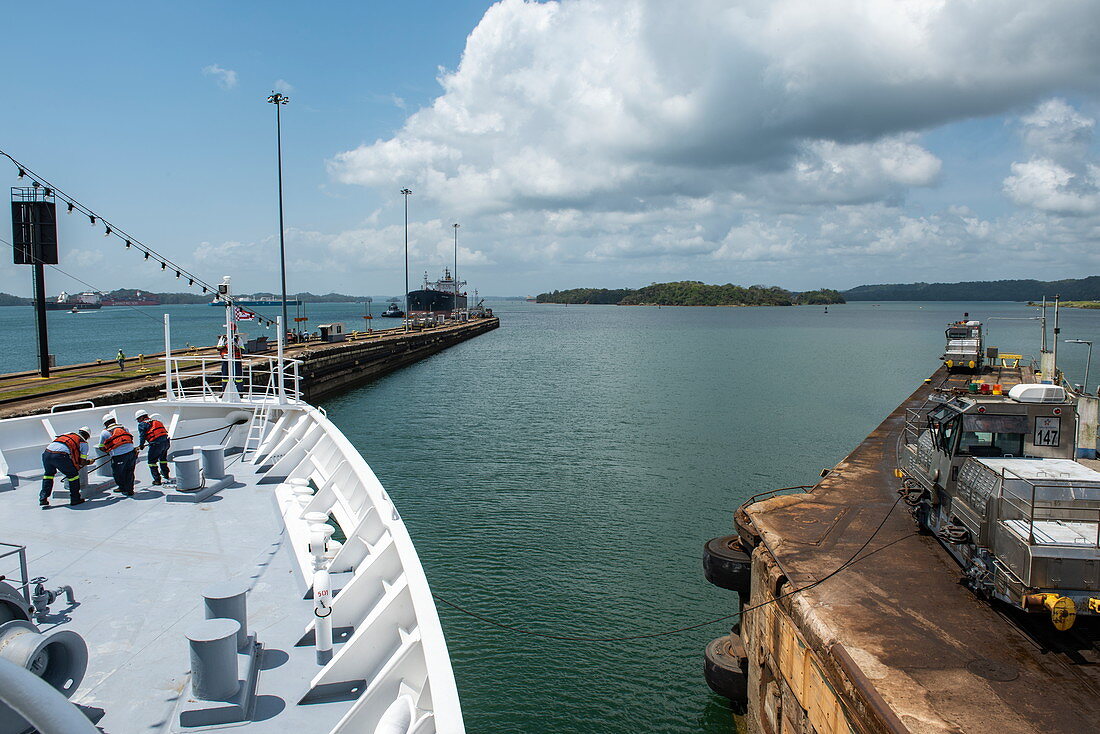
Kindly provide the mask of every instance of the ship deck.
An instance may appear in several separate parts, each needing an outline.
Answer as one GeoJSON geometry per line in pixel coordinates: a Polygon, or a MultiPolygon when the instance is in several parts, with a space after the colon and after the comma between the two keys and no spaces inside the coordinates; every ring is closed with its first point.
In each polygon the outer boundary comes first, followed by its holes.
{"type": "MultiPolygon", "coordinates": [[[[37,507],[38,481],[24,482],[16,489],[0,493],[0,541],[26,545],[31,576],[48,576],[47,589],[71,583],[78,605],[68,611],[63,596],[51,606],[52,618],[39,624],[45,633],[67,628],[80,634],[89,645],[89,669],[73,698],[106,734],[125,734],[181,731],[177,710],[188,687],[190,663],[185,629],[203,618],[202,589],[226,579],[243,579],[252,587],[247,598],[249,629],[264,646],[252,720],[224,727],[252,732],[329,731],[349,708],[349,702],[297,706],[318,668],[313,646],[294,647],[313,617],[312,601],[305,601],[273,498],[274,485],[260,482],[259,468],[238,459],[226,468],[237,481],[202,503],[182,501],[174,490],[152,486],[146,467],[139,462],[137,491],[133,499],[112,493],[89,494],[86,503],[72,508],[57,481],[50,509],[37,507]]],[[[19,578],[14,555],[0,560],[0,573],[19,578]]]]}
{"type": "MultiPolygon", "coordinates": [[[[824,578],[850,559],[883,523],[857,562],[819,585],[790,599],[801,629],[824,656],[833,644],[843,645],[859,669],[856,684],[865,700],[881,711],[886,730],[921,732],[1076,732],[1096,730],[1096,706],[1100,696],[1100,656],[1094,644],[1078,629],[1056,634],[1045,617],[1026,621],[980,600],[960,583],[961,569],[932,536],[919,535],[904,505],[897,502],[896,454],[903,430],[906,409],[921,407],[936,387],[963,388],[970,376],[950,376],[941,368],[928,383],[919,388],[809,493],[773,497],[745,508],[764,544],[794,589],[824,578]]],[[[1006,387],[1031,379],[1029,374],[1009,369],[983,378],[1006,387]]]]}

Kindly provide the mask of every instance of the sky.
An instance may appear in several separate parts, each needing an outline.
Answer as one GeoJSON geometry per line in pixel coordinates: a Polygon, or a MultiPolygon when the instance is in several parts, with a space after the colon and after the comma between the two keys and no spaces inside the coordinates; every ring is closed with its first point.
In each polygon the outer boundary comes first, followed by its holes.
{"type": "MultiPolygon", "coordinates": [[[[646,0],[328,2],[62,2],[43,7],[25,3],[8,6],[0,91],[0,147],[72,197],[209,282],[232,274],[236,292],[277,291],[279,278],[274,106],[264,100],[275,89],[291,98],[282,115],[288,290],[396,296],[403,290],[405,233],[402,188],[409,188],[409,268],[413,287],[454,260],[454,223],[458,223],[458,274],[483,295],[525,295],[580,286],[619,288],[673,280],[776,285],[795,290],[891,282],[1083,277],[1100,273],[1100,12],[1095,1],[779,0],[665,2],[646,0]]],[[[80,216],[59,215],[63,270],[100,289],[186,290],[186,284],[150,265],[80,216]]],[[[30,295],[31,269],[2,261],[0,291],[30,295]]],[[[63,273],[49,272],[47,291],[85,289],[63,273]]],[[[0,181],[18,187],[15,167],[0,159],[0,181]]]]}

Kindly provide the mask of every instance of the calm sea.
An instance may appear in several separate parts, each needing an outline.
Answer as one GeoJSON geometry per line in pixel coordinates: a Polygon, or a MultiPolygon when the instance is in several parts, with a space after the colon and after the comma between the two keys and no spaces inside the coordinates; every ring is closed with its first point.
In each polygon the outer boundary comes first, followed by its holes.
{"type": "MultiPolygon", "coordinates": [[[[507,624],[549,634],[604,637],[643,634],[691,625],[733,611],[733,595],[706,584],[701,572],[701,546],[709,537],[730,533],[732,511],[750,494],[771,488],[813,482],[821,468],[837,463],[939,364],[945,323],[967,312],[988,323],[988,342],[1007,352],[1037,353],[1040,337],[1034,309],[1011,303],[895,303],[783,308],[664,308],[496,303],[502,328],[325,403],[330,416],[361,451],[401,508],[434,590],[450,601],[507,624]]],[[[441,612],[470,732],[731,732],[727,703],[710,693],[702,678],[703,647],[728,629],[728,623],[649,640],[609,643],[563,642],[502,631],[442,606],[441,612]]],[[[112,309],[89,315],[50,314],[55,350],[61,363],[160,348],[160,309],[112,309]]],[[[34,336],[29,308],[0,308],[0,323],[11,346],[0,357],[2,371],[33,368],[34,336]]],[[[204,306],[171,307],[176,345],[213,342],[220,311],[204,306]]],[[[1061,337],[1100,340],[1100,311],[1065,310],[1061,337]]],[[[335,319],[362,324],[361,304],[310,306],[311,325],[335,319]]],[[[1086,347],[1062,344],[1059,363],[1074,381],[1083,377],[1086,347]]],[[[1100,378],[1100,355],[1091,382],[1100,378]]]]}

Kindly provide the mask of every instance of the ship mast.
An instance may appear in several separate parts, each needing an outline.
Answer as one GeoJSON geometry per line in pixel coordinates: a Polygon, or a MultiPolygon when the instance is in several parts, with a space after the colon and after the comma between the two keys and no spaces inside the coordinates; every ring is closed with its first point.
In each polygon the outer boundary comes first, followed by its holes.
{"type": "Polygon", "coordinates": [[[454,302],[455,318],[458,319],[458,292],[457,263],[457,236],[460,225],[456,222],[453,226],[454,230],[454,268],[452,272],[452,276],[454,285],[454,302]]]}

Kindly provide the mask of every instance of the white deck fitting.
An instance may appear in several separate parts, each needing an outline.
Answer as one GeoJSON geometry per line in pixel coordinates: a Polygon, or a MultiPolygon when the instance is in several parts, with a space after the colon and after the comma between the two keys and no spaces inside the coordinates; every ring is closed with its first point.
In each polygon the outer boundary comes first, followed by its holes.
{"type": "MultiPolygon", "coordinates": [[[[257,732],[430,734],[464,732],[455,682],[433,599],[409,535],[394,505],[359,453],[319,410],[305,406],[270,405],[262,436],[250,419],[230,431],[225,444],[238,452],[248,439],[250,454],[233,453],[226,462],[237,482],[201,504],[167,501],[173,490],[151,486],[144,460],[138,463],[138,491],[133,499],[112,494],[95,496],[79,508],[70,508],[60,482],[55,483],[54,506],[44,512],[37,507],[42,446],[55,434],[98,422],[104,408],[0,421],[0,469],[18,474],[15,489],[0,490],[0,541],[26,545],[31,576],[48,576],[48,588],[71,583],[81,604],[45,629],[72,629],[84,637],[90,648],[89,672],[72,701],[105,712],[98,726],[112,734],[189,731],[178,724],[179,697],[189,694],[188,651],[183,631],[202,616],[202,591],[208,584],[231,578],[246,579],[252,587],[247,598],[249,629],[266,648],[253,721],[203,729],[257,732]],[[335,627],[352,629],[337,640],[331,662],[319,667],[311,643],[313,603],[306,597],[314,573],[303,514],[314,510],[330,514],[348,537],[331,562],[335,627]],[[305,478],[319,491],[304,510],[282,479],[305,478]],[[299,704],[313,693],[344,685],[353,692],[340,700],[299,704]]],[[[177,437],[226,426],[229,416],[252,418],[254,405],[155,402],[115,407],[122,417],[140,406],[162,415],[177,437]]],[[[226,433],[222,430],[173,444],[173,453],[216,442],[226,433]]],[[[17,576],[17,562],[10,556],[0,573],[17,576]]],[[[59,600],[50,610],[61,612],[66,605],[59,600]]]]}

